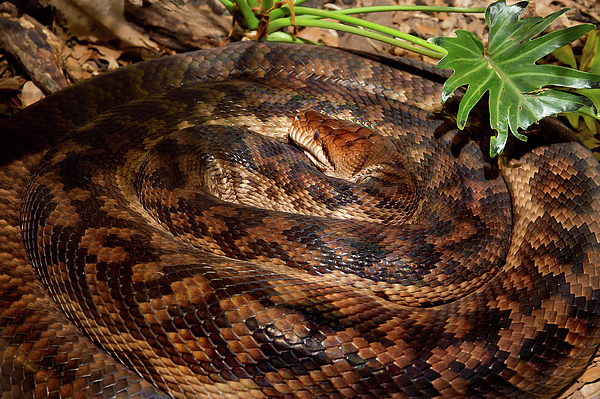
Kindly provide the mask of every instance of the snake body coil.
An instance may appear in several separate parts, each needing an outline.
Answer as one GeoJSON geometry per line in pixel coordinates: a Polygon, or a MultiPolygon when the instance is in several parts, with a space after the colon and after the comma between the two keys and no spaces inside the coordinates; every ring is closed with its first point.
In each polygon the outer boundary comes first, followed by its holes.
{"type": "Polygon", "coordinates": [[[495,161],[485,157],[485,144],[435,115],[440,84],[336,49],[250,42],[151,61],[113,72],[63,91],[22,112],[0,128],[0,393],[3,398],[165,398],[321,398],[554,397],[583,371],[600,344],[600,166],[589,151],[548,122],[536,128],[544,143],[532,138],[524,149],[495,161]]]}

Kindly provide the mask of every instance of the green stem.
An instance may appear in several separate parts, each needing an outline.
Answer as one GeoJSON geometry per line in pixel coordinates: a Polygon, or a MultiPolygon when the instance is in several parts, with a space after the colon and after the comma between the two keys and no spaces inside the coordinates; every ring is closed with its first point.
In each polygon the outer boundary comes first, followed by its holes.
{"type": "Polygon", "coordinates": [[[594,118],[598,120],[600,120],[600,115],[597,114],[590,109],[585,107],[581,107],[577,112],[581,113],[580,114],[594,118]]]}
{"type": "Polygon", "coordinates": [[[268,10],[272,8],[273,6],[273,0],[262,0],[261,8],[264,10],[268,10]]]}
{"type": "Polygon", "coordinates": [[[266,41],[270,41],[285,42],[289,43],[310,44],[318,45],[319,43],[311,40],[299,37],[293,37],[291,34],[279,31],[270,34],[266,37],[266,41]]]}
{"type": "MultiPolygon", "coordinates": [[[[357,34],[385,42],[412,51],[435,58],[441,58],[447,54],[446,50],[439,46],[435,45],[417,37],[374,23],[357,18],[333,12],[303,7],[295,7],[296,16],[295,25],[300,26],[308,26],[319,27],[338,30],[357,34]],[[331,18],[343,22],[355,25],[381,33],[379,34],[358,28],[326,21],[321,21],[314,18],[331,18]],[[388,37],[381,34],[388,35],[422,47],[416,47],[400,41],[388,37]]],[[[270,22],[268,32],[271,33],[291,24],[291,18],[279,18],[270,22]]]]}
{"type": "MultiPolygon", "coordinates": [[[[439,6],[441,7],[410,5],[400,5],[398,6],[379,6],[361,7],[329,11],[332,13],[346,15],[379,12],[413,11],[434,12],[474,13],[484,13],[486,9],[482,8],[447,7],[439,6]]],[[[271,20],[291,15],[289,13],[289,7],[283,6],[270,12],[270,18],[271,20]]],[[[296,6],[308,0],[297,0],[294,8],[296,14],[302,14],[302,11],[297,11],[298,7],[296,6]]],[[[302,9],[307,9],[306,7],[302,7],[302,9]]]]}
{"type": "Polygon", "coordinates": [[[233,2],[229,0],[220,0],[221,2],[226,8],[229,12],[229,13],[233,15],[233,2]]]}
{"type": "MultiPolygon", "coordinates": [[[[296,18],[295,25],[298,26],[317,27],[342,31],[359,35],[384,42],[398,47],[424,55],[434,58],[441,58],[446,54],[436,49],[428,49],[433,47],[437,48],[437,46],[427,43],[429,48],[421,48],[399,40],[374,32],[356,27],[319,20],[312,18],[301,18],[296,18]]],[[[275,22],[280,22],[278,28],[271,30],[276,31],[285,26],[291,26],[291,20],[287,18],[283,19],[279,19],[275,22]]]]}
{"type": "MultiPolygon", "coordinates": [[[[485,12],[485,8],[437,7],[411,5],[397,6],[382,6],[362,7],[331,11],[322,10],[298,6],[308,0],[296,0],[294,10],[296,17],[295,25],[318,27],[337,30],[356,34],[374,39],[434,58],[441,58],[447,54],[445,49],[412,35],[406,34],[400,31],[354,17],[349,15],[356,14],[379,12],[402,11],[445,12],[478,13],[485,12]],[[349,26],[326,21],[320,21],[321,18],[328,18],[357,26],[349,26]]],[[[289,6],[286,4],[281,7],[272,10],[269,14],[270,21],[268,34],[272,38],[273,33],[287,26],[292,26],[289,6]]],[[[257,0],[233,0],[242,14],[247,28],[251,30],[257,29],[259,21],[251,9],[258,6],[257,0]]],[[[266,10],[272,8],[273,0],[262,0],[261,9],[266,10]]],[[[233,10],[233,3],[229,0],[221,0],[231,13],[233,10]]]]}
{"type": "Polygon", "coordinates": [[[244,0],[233,0],[242,14],[247,28],[250,30],[256,30],[258,26],[259,21],[254,14],[249,4],[244,0]]]}

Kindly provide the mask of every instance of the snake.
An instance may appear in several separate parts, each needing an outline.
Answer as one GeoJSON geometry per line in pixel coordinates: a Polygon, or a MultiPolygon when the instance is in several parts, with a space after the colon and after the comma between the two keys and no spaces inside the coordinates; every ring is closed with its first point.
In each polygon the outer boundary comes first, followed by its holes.
{"type": "Polygon", "coordinates": [[[466,129],[458,130],[452,116],[452,101],[441,107],[442,74],[408,60],[386,60],[321,46],[249,41],[137,63],[69,87],[21,111],[0,126],[0,397],[9,398],[549,398],[559,395],[582,374],[600,345],[600,166],[592,154],[556,119],[543,120],[528,130],[528,142],[508,144],[502,156],[489,158],[489,127],[475,110],[466,129]]]}

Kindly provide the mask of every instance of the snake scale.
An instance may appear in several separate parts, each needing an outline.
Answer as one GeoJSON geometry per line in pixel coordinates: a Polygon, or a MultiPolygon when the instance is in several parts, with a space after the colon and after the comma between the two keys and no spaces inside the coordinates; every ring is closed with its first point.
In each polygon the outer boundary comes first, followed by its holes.
{"type": "Polygon", "coordinates": [[[591,153],[550,120],[538,124],[528,143],[494,160],[487,158],[486,139],[478,139],[478,125],[459,131],[436,111],[441,86],[438,81],[336,49],[255,42],[246,42],[136,64],[68,88],[19,113],[0,128],[0,396],[4,398],[495,398],[500,397],[549,398],[558,394],[581,374],[600,344],[600,166],[591,153]]]}

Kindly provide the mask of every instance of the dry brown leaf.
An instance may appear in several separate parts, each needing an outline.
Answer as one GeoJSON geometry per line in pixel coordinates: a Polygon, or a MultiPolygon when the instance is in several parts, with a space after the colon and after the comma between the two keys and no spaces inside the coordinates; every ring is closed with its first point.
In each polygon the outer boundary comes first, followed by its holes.
{"type": "Polygon", "coordinates": [[[124,0],[105,0],[101,1],[91,0],[41,0],[40,3],[52,6],[60,11],[72,35],[80,37],[95,37],[103,41],[117,39],[121,41],[121,48],[136,49],[154,52],[159,52],[158,46],[133,24],[127,21],[124,16],[124,0]]]}
{"type": "Polygon", "coordinates": [[[191,0],[180,1],[168,0],[125,0],[125,15],[129,21],[134,21],[149,32],[153,40],[166,48],[165,50],[186,51],[192,49],[209,48],[217,46],[227,37],[232,25],[232,18],[223,5],[219,1],[191,0]]]}
{"type": "Polygon", "coordinates": [[[96,50],[98,54],[98,58],[96,59],[103,59],[108,61],[111,59],[115,60],[119,58],[123,53],[123,51],[121,50],[116,49],[100,45],[93,45],[94,49],[96,50]]]}
{"type": "Polygon", "coordinates": [[[0,80],[0,90],[15,90],[15,91],[20,89],[26,81],[26,79],[22,77],[18,76],[14,76],[16,77],[9,77],[1,79],[0,80]]]}
{"type": "Polygon", "coordinates": [[[82,67],[82,63],[75,57],[70,56],[65,59],[64,67],[68,75],[72,81],[76,82],[87,79],[94,75],[82,67]]]}
{"type": "Polygon", "coordinates": [[[458,18],[456,17],[448,17],[440,22],[440,29],[442,29],[442,35],[446,37],[449,33],[449,31],[455,30],[454,29],[458,22],[458,18]]]}
{"type": "Polygon", "coordinates": [[[339,40],[339,36],[337,31],[330,29],[326,29],[314,27],[308,27],[300,31],[299,37],[316,42],[322,43],[329,46],[338,46],[339,40]]]}
{"type": "Polygon", "coordinates": [[[582,394],[584,398],[589,399],[598,399],[600,396],[600,383],[593,383],[595,384],[590,384],[586,385],[580,389],[580,393],[582,394]]]}
{"type": "Polygon", "coordinates": [[[120,67],[121,65],[112,57],[111,57],[107,60],[108,62],[108,70],[114,70],[120,67]]]}
{"type": "Polygon", "coordinates": [[[4,59],[0,60],[0,76],[5,77],[9,77],[13,74],[10,71],[10,65],[8,61],[4,59]],[[8,76],[3,76],[6,74],[5,73],[10,75],[8,76]]]}
{"type": "Polygon", "coordinates": [[[70,46],[71,53],[70,55],[74,58],[80,63],[82,64],[86,62],[93,57],[93,49],[88,46],[81,44],[77,43],[71,47],[70,46]]]}
{"type": "Polygon", "coordinates": [[[416,30],[417,28],[417,33],[423,37],[427,38],[435,36],[439,36],[441,33],[438,31],[438,27],[433,25],[429,23],[422,23],[416,22],[415,25],[416,30]]]}
{"type": "Polygon", "coordinates": [[[20,98],[23,106],[26,107],[40,100],[44,95],[42,91],[31,81],[28,81],[24,83],[20,98]]]}
{"type": "Polygon", "coordinates": [[[592,367],[591,367],[587,370],[585,372],[580,378],[580,380],[587,383],[588,382],[592,382],[597,380],[600,379],[600,366],[596,365],[598,366],[592,367]]]}

